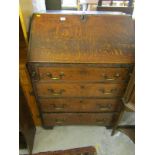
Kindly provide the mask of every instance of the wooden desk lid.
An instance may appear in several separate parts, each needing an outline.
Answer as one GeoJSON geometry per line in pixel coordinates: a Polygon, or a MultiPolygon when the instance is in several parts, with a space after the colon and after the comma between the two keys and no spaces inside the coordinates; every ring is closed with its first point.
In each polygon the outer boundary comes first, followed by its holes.
{"type": "Polygon", "coordinates": [[[134,22],[131,17],[131,16],[120,13],[100,12],[83,13],[79,12],[75,13],[53,12],[48,13],[42,13],[34,14],[32,20],[29,45],[28,60],[30,62],[39,62],[70,63],[134,63],[134,22]]]}

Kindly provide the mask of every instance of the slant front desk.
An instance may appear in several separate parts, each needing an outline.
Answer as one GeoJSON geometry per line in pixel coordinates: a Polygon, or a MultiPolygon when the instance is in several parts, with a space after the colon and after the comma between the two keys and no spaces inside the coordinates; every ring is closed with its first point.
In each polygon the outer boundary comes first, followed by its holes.
{"type": "Polygon", "coordinates": [[[102,12],[75,12],[56,11],[52,12],[42,12],[34,14],[32,19],[30,35],[29,47],[27,63],[34,91],[41,117],[43,126],[46,127],[51,127],[59,125],[98,125],[111,126],[114,124],[120,110],[122,103],[121,99],[126,89],[134,64],[135,47],[134,38],[134,22],[131,16],[122,13],[102,12]]]}

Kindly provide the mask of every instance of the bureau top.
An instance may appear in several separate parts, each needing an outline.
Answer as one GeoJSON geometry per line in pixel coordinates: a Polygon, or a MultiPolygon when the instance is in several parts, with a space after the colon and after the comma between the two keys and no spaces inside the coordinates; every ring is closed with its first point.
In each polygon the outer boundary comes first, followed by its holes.
{"type": "Polygon", "coordinates": [[[32,20],[30,34],[29,46],[28,57],[28,62],[36,62],[59,63],[134,63],[134,22],[131,17],[131,16],[120,13],[102,12],[73,12],[68,13],[63,11],[59,12],[36,13],[33,15],[32,20]]]}

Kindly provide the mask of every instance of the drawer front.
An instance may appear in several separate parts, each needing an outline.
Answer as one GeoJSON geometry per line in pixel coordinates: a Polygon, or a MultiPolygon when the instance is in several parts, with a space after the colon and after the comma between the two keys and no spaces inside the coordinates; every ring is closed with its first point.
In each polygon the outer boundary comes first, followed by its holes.
{"type": "Polygon", "coordinates": [[[119,99],[83,99],[71,98],[69,99],[40,99],[39,102],[41,109],[42,112],[112,112],[119,111],[121,107],[121,100],[119,99]]]}
{"type": "Polygon", "coordinates": [[[128,74],[128,69],[126,68],[112,68],[94,67],[50,67],[46,66],[48,67],[38,67],[38,69],[39,79],[45,81],[62,81],[60,80],[69,81],[98,81],[115,82],[123,81],[127,80],[128,74]]]}
{"type": "Polygon", "coordinates": [[[61,83],[43,83],[38,82],[35,86],[36,86],[37,94],[40,97],[111,97],[122,96],[122,95],[124,92],[125,88],[125,84],[102,84],[104,83],[96,84],[98,83],[90,84],[75,84],[65,83],[67,84],[61,83]]]}
{"type": "Polygon", "coordinates": [[[62,125],[101,125],[112,126],[115,121],[117,117],[117,115],[112,113],[105,114],[99,113],[67,113],[55,114],[57,113],[49,114],[45,113],[42,115],[43,119],[43,125],[45,126],[62,125]]]}

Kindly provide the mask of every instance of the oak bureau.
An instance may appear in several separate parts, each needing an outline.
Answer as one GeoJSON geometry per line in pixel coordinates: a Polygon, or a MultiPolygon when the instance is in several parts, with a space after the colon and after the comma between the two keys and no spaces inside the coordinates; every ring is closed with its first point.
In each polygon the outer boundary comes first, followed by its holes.
{"type": "Polygon", "coordinates": [[[134,49],[134,22],[131,16],[121,13],[101,12],[76,12],[54,11],[53,12],[35,13],[33,16],[31,26],[27,64],[39,110],[42,121],[43,127],[48,128],[58,125],[97,125],[112,126],[116,119],[120,110],[122,104],[121,99],[124,93],[134,65],[134,49]]]}

